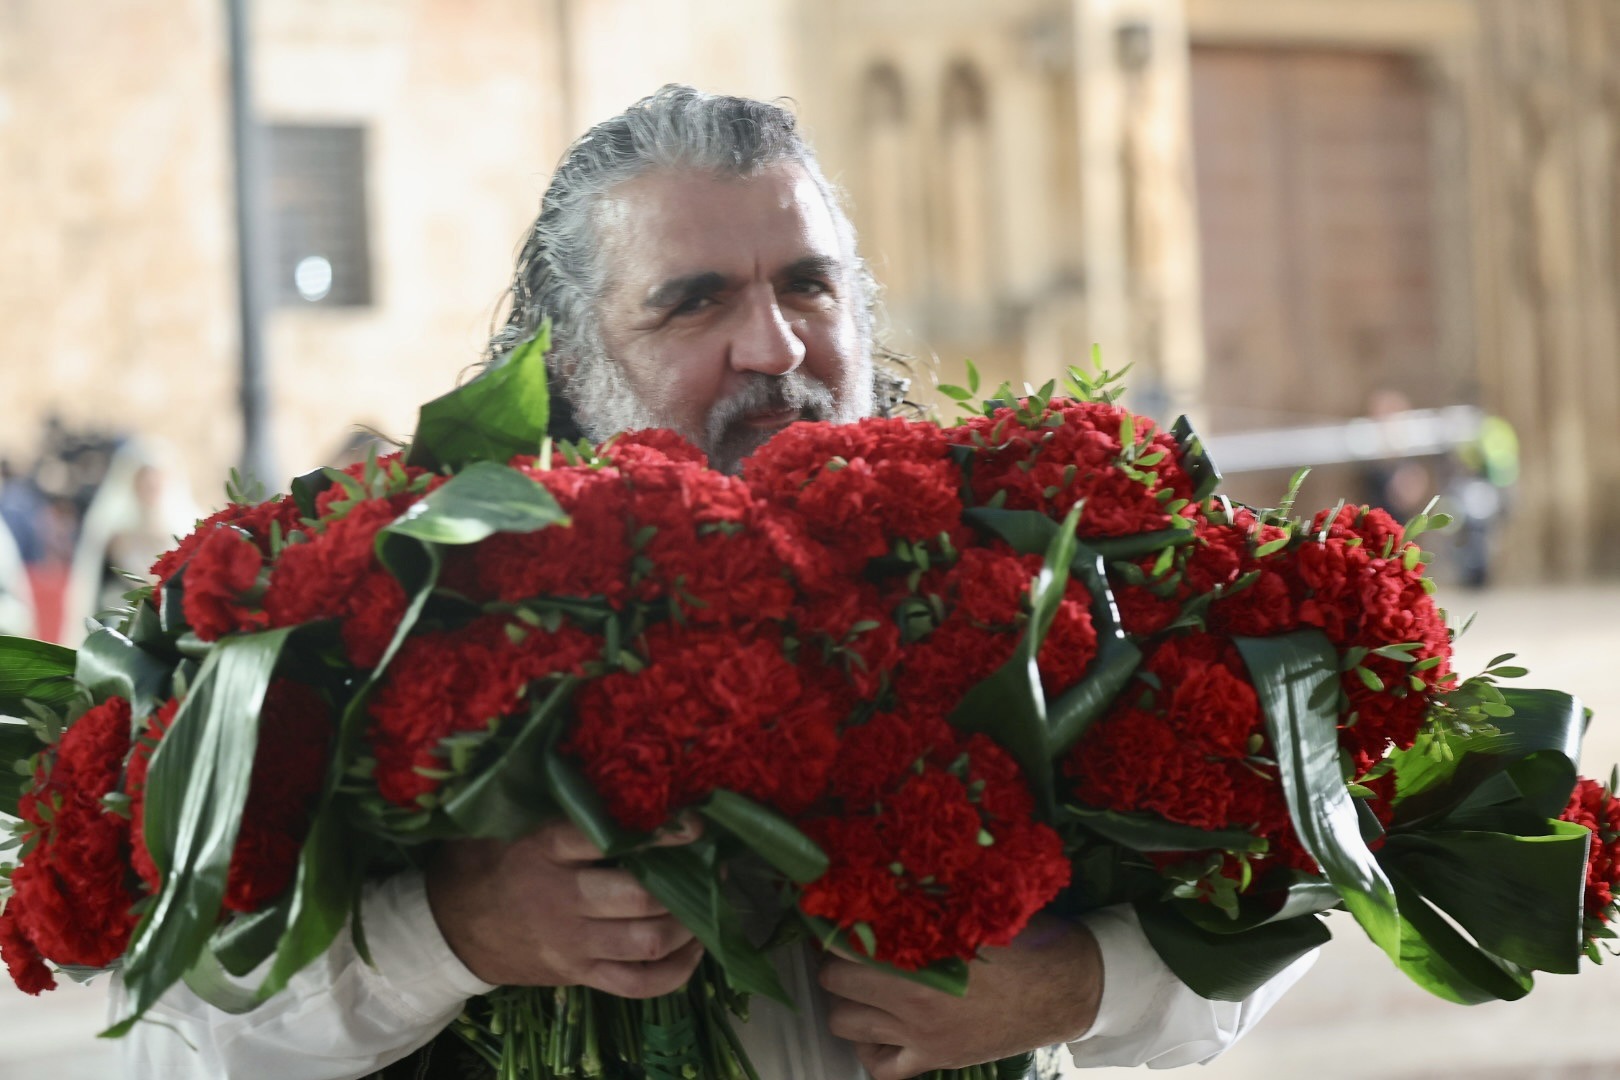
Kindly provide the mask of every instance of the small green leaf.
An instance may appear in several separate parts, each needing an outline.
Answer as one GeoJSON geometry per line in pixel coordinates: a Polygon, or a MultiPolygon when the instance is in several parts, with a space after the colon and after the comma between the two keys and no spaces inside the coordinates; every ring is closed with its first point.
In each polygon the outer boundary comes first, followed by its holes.
{"type": "Polygon", "coordinates": [[[807,884],[821,877],[828,869],[828,858],[818,845],[784,817],[752,800],[729,790],[717,790],[702,808],[703,815],[726,829],[787,877],[800,884],[807,884]]]}
{"type": "Polygon", "coordinates": [[[422,407],[407,459],[409,463],[436,471],[447,468],[455,471],[474,461],[505,462],[514,455],[537,453],[548,429],[549,401],[544,355],[550,346],[549,321],[531,338],[474,379],[422,407]]]}
{"type": "Polygon", "coordinates": [[[550,493],[532,478],[503,464],[483,460],[469,465],[453,478],[423,498],[382,531],[388,534],[408,536],[424,542],[455,545],[474,544],[496,533],[528,533],[554,525],[567,525],[569,520],[550,493]]]}

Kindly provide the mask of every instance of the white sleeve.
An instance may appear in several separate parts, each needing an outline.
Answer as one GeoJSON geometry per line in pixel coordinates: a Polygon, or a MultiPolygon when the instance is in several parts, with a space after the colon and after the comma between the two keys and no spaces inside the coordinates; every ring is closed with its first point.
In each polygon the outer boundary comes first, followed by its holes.
{"type": "Polygon", "coordinates": [[[1068,1045],[1076,1066],[1088,1067],[1147,1065],[1152,1068],[1170,1068],[1209,1061],[1230,1047],[1255,1024],[1314,963],[1316,951],[1303,956],[1240,1003],[1203,999],[1175,977],[1149,944],[1133,908],[1123,905],[1093,912],[1083,920],[1095,936],[1102,955],[1104,984],[1096,1021],[1084,1037],[1068,1045]]]}
{"type": "MultiPolygon", "coordinates": [[[[211,1007],[181,984],[168,991],[122,1041],[123,1074],[130,1080],[343,1080],[365,1076],[427,1043],[458,1014],[467,998],[493,989],[473,975],[453,954],[434,921],[420,873],[406,873],[367,887],[362,900],[362,920],[375,968],[360,958],[346,930],[322,956],[294,976],[284,990],[247,1014],[232,1015],[211,1007]]],[[[110,1009],[115,1021],[128,1010],[122,984],[115,981],[110,1009]]],[[[242,981],[254,986],[263,969],[242,981]]]]}

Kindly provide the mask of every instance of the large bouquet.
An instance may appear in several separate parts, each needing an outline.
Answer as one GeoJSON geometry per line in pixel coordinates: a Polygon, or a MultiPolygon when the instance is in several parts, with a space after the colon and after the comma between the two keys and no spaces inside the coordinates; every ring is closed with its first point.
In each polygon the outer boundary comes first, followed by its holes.
{"type": "Polygon", "coordinates": [[[358,896],[365,881],[420,861],[435,842],[458,837],[517,838],[556,818],[570,819],[682,920],[706,946],[706,964],[683,992],[645,1003],[589,991],[504,988],[472,1005],[454,1028],[504,1076],[751,1076],[729,1022],[755,993],[785,999],[768,954],[798,934],[955,993],[980,950],[1009,943],[1035,914],[1134,903],[1155,950],[1199,994],[1237,1000],[1329,936],[1320,914],[1341,907],[1419,984],[1461,1003],[1522,996],[1535,970],[1569,972],[1608,930],[1620,868],[1620,801],[1575,773],[1584,709],[1566,694],[1498,687],[1523,672],[1501,661],[1463,680],[1416,539],[1437,517],[1400,524],[1381,511],[1344,505],[1309,517],[1233,505],[1217,493],[1218,475],[1184,420],[1166,432],[1118,407],[1115,376],[1074,369],[1067,397],[1001,393],[956,426],[894,419],[789,426],[728,477],[670,433],[636,432],[594,447],[548,441],[542,336],[478,379],[425,407],[409,452],[295,479],[289,494],[266,500],[241,491],[151,569],[155,578],[73,652],[21,639],[0,639],[0,751],[20,764],[3,808],[20,819],[0,949],[17,985],[37,994],[54,976],[119,968],[132,1004],[120,1034],[180,979],[221,1008],[247,1010],[347,932],[365,954],[358,896]],[[696,844],[657,845],[658,831],[693,812],[708,824],[696,844]]]}

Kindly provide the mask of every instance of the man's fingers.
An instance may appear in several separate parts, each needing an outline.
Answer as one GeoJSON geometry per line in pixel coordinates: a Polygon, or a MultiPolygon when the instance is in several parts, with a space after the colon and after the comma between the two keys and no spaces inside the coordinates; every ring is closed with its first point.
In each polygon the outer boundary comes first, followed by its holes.
{"type": "Polygon", "coordinates": [[[542,827],[528,837],[526,842],[534,844],[545,857],[558,864],[588,864],[597,862],[605,858],[604,852],[577,827],[567,822],[554,822],[542,827]]]}
{"type": "Polygon", "coordinates": [[[908,1046],[876,1045],[856,1046],[856,1056],[873,1080],[911,1080],[934,1069],[917,1049],[908,1046]]]}
{"type": "Polygon", "coordinates": [[[631,963],[604,960],[596,963],[583,981],[585,985],[625,998],[650,998],[673,992],[687,983],[703,954],[702,943],[693,940],[666,958],[653,963],[631,963]]]}
{"type": "Polygon", "coordinates": [[[594,960],[647,963],[662,961],[687,946],[694,939],[692,932],[671,915],[656,918],[634,919],[586,920],[585,927],[587,953],[594,960]]]}
{"type": "Polygon", "coordinates": [[[895,976],[889,975],[857,961],[829,957],[823,960],[818,977],[822,987],[836,997],[876,1007],[881,1007],[894,1001],[896,993],[911,984],[895,976]]]}
{"type": "Polygon", "coordinates": [[[588,918],[599,919],[630,919],[653,918],[669,914],[668,910],[627,871],[601,868],[586,868],[578,871],[575,876],[581,904],[581,914],[588,918]]]}
{"type": "Polygon", "coordinates": [[[846,1000],[836,999],[829,1010],[827,1024],[829,1032],[836,1037],[855,1044],[886,1044],[899,1042],[901,1035],[901,1026],[896,1018],[882,1009],[846,1000]]]}

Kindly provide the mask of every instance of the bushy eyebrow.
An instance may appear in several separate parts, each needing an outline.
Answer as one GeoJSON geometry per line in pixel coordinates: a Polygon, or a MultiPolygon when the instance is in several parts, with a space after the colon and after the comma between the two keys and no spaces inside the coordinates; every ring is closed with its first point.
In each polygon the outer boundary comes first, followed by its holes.
{"type": "Polygon", "coordinates": [[[836,257],[825,255],[809,255],[787,265],[778,275],[779,280],[792,280],[806,278],[823,278],[833,283],[841,280],[843,269],[843,262],[836,257]]]}
{"type": "MultiPolygon", "coordinates": [[[[659,311],[672,309],[691,297],[708,295],[725,290],[731,283],[731,279],[717,271],[703,271],[668,279],[654,287],[648,292],[643,302],[644,309],[659,311]]],[[[819,278],[834,282],[840,281],[844,264],[836,257],[824,255],[809,255],[786,265],[776,275],[777,281],[789,281],[807,278],[819,278]]]]}
{"type": "Polygon", "coordinates": [[[713,270],[668,279],[650,290],[644,301],[643,307],[653,310],[664,310],[674,307],[689,297],[706,295],[725,289],[728,279],[720,273],[713,270]]]}

